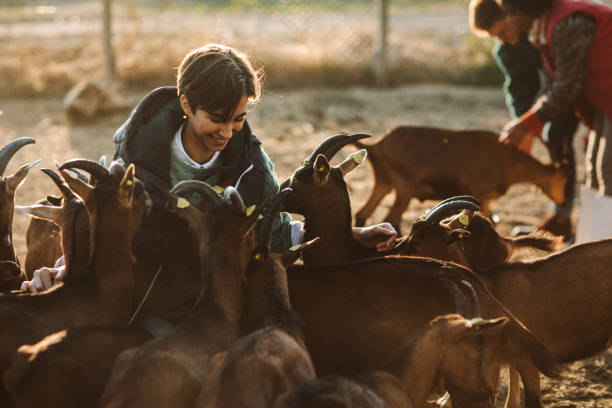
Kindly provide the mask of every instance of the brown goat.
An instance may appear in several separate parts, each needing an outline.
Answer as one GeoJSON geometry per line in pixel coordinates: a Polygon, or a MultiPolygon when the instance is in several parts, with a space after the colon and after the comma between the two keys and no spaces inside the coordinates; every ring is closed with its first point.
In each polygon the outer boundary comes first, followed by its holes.
{"type": "Polygon", "coordinates": [[[290,186],[293,192],[285,206],[286,211],[302,214],[305,220],[305,231],[304,240],[310,240],[316,237],[320,237],[320,244],[304,252],[304,264],[327,264],[380,256],[375,249],[365,247],[355,240],[351,231],[351,213],[349,193],[343,177],[361,163],[364,159],[365,151],[353,154],[336,167],[330,165],[329,160],[344,146],[354,140],[360,139],[369,136],[362,134],[347,135],[341,134],[326,138],[313,152],[308,159],[293,174],[283,185],[290,186]]]}
{"type": "MultiPolygon", "coordinates": [[[[529,262],[505,263],[477,269],[487,287],[510,310],[541,340],[559,362],[568,362],[591,356],[606,349],[612,338],[612,240],[605,240],[574,246],[541,259],[529,262]]],[[[469,243],[474,237],[461,240],[462,248],[454,244],[449,245],[443,235],[449,232],[449,228],[433,223],[423,228],[413,229],[415,251],[424,256],[440,256],[453,260],[462,256],[470,257],[469,243]],[[435,239],[439,242],[436,248],[435,239]]],[[[538,374],[528,363],[515,366],[521,374],[526,391],[526,404],[531,407],[541,406],[538,374]]],[[[512,373],[508,407],[518,407],[516,376],[512,373]]],[[[468,223],[467,230],[479,217],[471,218],[466,213],[464,223],[468,223]]]]}
{"type": "Polygon", "coordinates": [[[385,195],[395,189],[396,199],[385,220],[389,222],[399,231],[402,215],[412,198],[422,200],[438,200],[458,194],[469,194],[480,200],[482,210],[486,215],[490,215],[489,202],[503,195],[512,184],[519,183],[533,183],[558,205],[565,201],[565,185],[567,181],[567,169],[553,165],[545,165],[534,158],[510,146],[498,142],[498,134],[489,131],[475,130],[461,131],[429,127],[402,126],[392,129],[376,143],[367,145],[355,140],[350,143],[361,149],[366,149],[375,176],[375,185],[366,204],[356,214],[356,226],[363,226],[385,195]]]}
{"type": "Polygon", "coordinates": [[[554,363],[548,352],[481,283],[470,271],[455,264],[444,263],[426,258],[389,256],[336,265],[294,266],[287,268],[289,291],[293,308],[307,323],[306,341],[318,374],[325,375],[336,373],[352,375],[368,367],[375,367],[390,357],[391,351],[398,349],[413,331],[438,315],[458,312],[444,282],[449,280],[459,287],[465,287],[466,283],[475,290],[481,303],[483,317],[507,316],[511,319],[504,331],[506,339],[500,351],[499,363],[531,361],[546,375],[555,375],[554,363]]]}
{"type": "Polygon", "coordinates": [[[20,264],[15,254],[12,237],[12,228],[14,208],[14,199],[15,191],[23,181],[32,167],[40,162],[40,160],[33,163],[24,165],[13,175],[4,177],[4,173],[9,162],[16,152],[20,150],[24,145],[35,143],[35,139],[24,137],[15,140],[6,145],[0,152],[0,291],[15,289],[19,289],[22,281],[25,279],[25,275],[21,272],[20,264]]]}
{"type": "Polygon", "coordinates": [[[287,286],[286,267],[297,259],[305,248],[313,244],[313,240],[290,249],[284,254],[269,253],[270,238],[274,217],[278,212],[278,206],[290,191],[286,188],[266,208],[264,217],[256,226],[256,248],[247,271],[247,279],[243,315],[243,330],[250,334],[242,338],[231,347],[228,352],[218,357],[213,369],[201,389],[193,407],[236,407],[265,408],[273,406],[279,395],[296,389],[301,385],[315,378],[315,371],[304,342],[303,323],[292,310],[287,286]]]}
{"type": "Polygon", "coordinates": [[[109,176],[118,175],[118,185],[113,188],[95,189],[64,174],[67,183],[82,196],[90,216],[93,247],[88,274],[39,294],[5,294],[0,297],[1,334],[3,339],[0,349],[0,370],[4,371],[21,345],[35,342],[56,331],[84,325],[126,323],[132,308],[132,257],[130,249],[131,240],[147,209],[148,197],[141,183],[134,178],[134,167],[130,166],[125,172],[117,168],[109,176]]]}
{"type": "Polygon", "coordinates": [[[296,391],[282,396],[274,408],[329,407],[363,408],[394,407],[416,408],[425,406],[428,395],[433,392],[437,383],[442,379],[448,388],[461,390],[462,394],[470,396],[472,401],[486,401],[493,405],[493,391],[488,382],[488,371],[490,362],[494,360],[498,349],[503,341],[503,326],[509,321],[505,318],[489,320],[478,319],[468,320],[456,314],[435,317],[427,326],[416,331],[401,349],[395,352],[389,363],[378,369],[368,371],[352,378],[336,376],[326,377],[306,384],[296,391]]]}
{"type": "Polygon", "coordinates": [[[522,248],[536,249],[549,252],[559,250],[562,243],[562,237],[557,237],[544,232],[537,231],[524,236],[509,238],[500,236],[490,220],[474,212],[474,205],[478,205],[478,201],[474,197],[466,196],[458,196],[444,200],[429,210],[427,214],[417,219],[413,225],[410,233],[406,239],[396,246],[395,252],[402,255],[433,257],[437,259],[456,262],[480,273],[489,267],[507,262],[515,251],[522,248]],[[446,221],[452,215],[452,219],[446,221]]]}
{"type": "Polygon", "coordinates": [[[172,188],[175,193],[184,193],[196,189],[204,198],[203,203],[198,205],[202,212],[194,208],[183,198],[170,195],[170,203],[181,218],[185,219],[198,235],[202,264],[202,282],[206,282],[197,303],[190,312],[168,336],[156,339],[136,349],[126,350],[118,356],[108,383],[100,400],[100,407],[191,407],[204,379],[208,373],[211,360],[217,353],[228,350],[239,337],[242,307],[242,297],[244,274],[253,249],[253,227],[262,209],[246,209],[237,191],[232,188],[225,189],[226,201],[222,198],[207,184],[196,181],[183,181],[172,188]]]}
{"type": "Polygon", "coordinates": [[[107,380],[115,358],[121,351],[141,345],[152,338],[151,334],[141,328],[124,326],[96,326],[92,327],[81,327],[61,331],[48,336],[34,345],[24,345],[19,348],[17,355],[3,377],[7,388],[17,408],[29,408],[44,407],[48,408],[89,407],[96,406],[107,380]]]}

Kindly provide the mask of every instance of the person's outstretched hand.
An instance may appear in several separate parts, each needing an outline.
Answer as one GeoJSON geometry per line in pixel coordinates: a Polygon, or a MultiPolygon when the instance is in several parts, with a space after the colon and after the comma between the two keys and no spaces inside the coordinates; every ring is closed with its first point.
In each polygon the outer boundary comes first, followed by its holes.
{"type": "Polygon", "coordinates": [[[53,268],[43,267],[34,271],[33,274],[32,280],[28,281],[23,281],[21,287],[21,291],[38,292],[44,291],[63,280],[65,273],[64,259],[62,255],[56,262],[53,268]]]}
{"type": "Polygon", "coordinates": [[[500,135],[499,140],[501,143],[513,145],[518,149],[528,154],[531,154],[534,138],[537,136],[532,134],[527,131],[518,118],[505,125],[500,135]]]}
{"type": "Polygon", "coordinates": [[[367,227],[354,227],[352,228],[354,238],[365,247],[376,248],[378,252],[383,252],[391,250],[393,247],[398,234],[392,225],[387,222],[367,227]]]}

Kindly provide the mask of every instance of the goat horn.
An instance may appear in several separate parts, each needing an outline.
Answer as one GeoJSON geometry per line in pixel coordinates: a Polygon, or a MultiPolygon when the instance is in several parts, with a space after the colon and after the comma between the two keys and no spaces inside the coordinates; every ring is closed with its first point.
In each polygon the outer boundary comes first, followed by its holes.
{"type": "Polygon", "coordinates": [[[44,168],[40,170],[50,177],[57,186],[62,194],[66,199],[71,200],[75,198],[75,196],[73,192],[61,178],[57,173],[52,170],[48,168],[44,168]]]}
{"type": "Polygon", "coordinates": [[[446,204],[450,202],[457,201],[462,200],[460,201],[465,201],[472,202],[477,205],[479,206],[480,204],[479,200],[472,196],[468,195],[459,195],[461,196],[456,196],[450,197],[438,203],[428,211],[433,211],[437,208],[446,204]]]}
{"type": "Polygon", "coordinates": [[[447,279],[440,279],[443,285],[450,293],[453,299],[457,314],[459,314],[463,317],[469,319],[475,316],[472,315],[473,311],[467,298],[456,283],[451,280],[447,279]]]}
{"type": "Polygon", "coordinates": [[[0,177],[2,177],[7,166],[9,162],[16,152],[21,149],[24,145],[35,143],[35,139],[28,137],[23,137],[15,140],[6,145],[0,152],[0,177]]]}
{"type": "Polygon", "coordinates": [[[327,138],[318,145],[307,160],[306,163],[313,163],[318,154],[323,154],[330,161],[336,153],[343,147],[353,141],[371,137],[371,135],[358,133],[349,135],[345,134],[339,134],[331,136],[327,138]]]}
{"type": "Polygon", "coordinates": [[[268,253],[270,248],[272,229],[273,224],[276,215],[279,211],[281,205],[292,192],[291,188],[285,188],[278,193],[269,203],[264,211],[262,219],[256,224],[256,248],[265,249],[268,253]]]}
{"type": "Polygon", "coordinates": [[[69,169],[76,168],[83,170],[90,173],[97,181],[105,181],[109,180],[110,176],[108,170],[97,163],[96,162],[84,159],[74,159],[66,162],[61,165],[58,169],[61,170],[65,170],[69,169]]]}
{"type": "Polygon", "coordinates": [[[462,210],[466,209],[474,211],[479,211],[479,206],[474,203],[470,201],[459,200],[457,201],[453,201],[447,202],[442,205],[438,205],[432,210],[427,214],[423,221],[435,224],[439,223],[442,219],[446,218],[451,215],[455,214],[458,210],[462,210]]]}
{"type": "Polygon", "coordinates": [[[196,192],[200,194],[206,202],[215,204],[220,205],[224,203],[224,199],[215,191],[213,187],[206,183],[202,181],[198,180],[185,180],[176,184],[169,192],[179,195],[186,193],[191,193],[196,192]]]}

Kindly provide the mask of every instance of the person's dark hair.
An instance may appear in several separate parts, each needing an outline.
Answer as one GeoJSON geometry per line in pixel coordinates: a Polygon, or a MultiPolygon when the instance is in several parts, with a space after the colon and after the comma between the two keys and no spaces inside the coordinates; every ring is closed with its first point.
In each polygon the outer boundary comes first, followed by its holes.
{"type": "Polygon", "coordinates": [[[255,69],[245,54],[230,47],[216,44],[210,44],[193,50],[184,57],[178,69],[177,80],[178,93],[186,97],[192,110],[200,108],[207,112],[213,112],[220,109],[224,111],[225,121],[229,119],[242,97],[247,96],[250,103],[255,103],[259,100],[261,92],[261,81],[263,74],[261,69],[255,69]]]}
{"type": "Polygon", "coordinates": [[[502,5],[507,12],[511,12],[514,10],[520,11],[535,17],[538,17],[546,11],[550,9],[554,0],[502,0],[502,5]]]}
{"type": "Polygon", "coordinates": [[[487,31],[498,21],[505,18],[505,12],[499,3],[495,0],[471,0],[469,4],[469,23],[471,31],[477,35],[482,36],[487,35],[487,31]]]}

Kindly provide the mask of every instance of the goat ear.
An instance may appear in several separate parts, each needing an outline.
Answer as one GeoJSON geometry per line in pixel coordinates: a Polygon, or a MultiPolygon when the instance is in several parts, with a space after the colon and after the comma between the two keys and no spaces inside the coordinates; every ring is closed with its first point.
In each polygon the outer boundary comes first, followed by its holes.
{"type": "Polygon", "coordinates": [[[135,182],[135,168],[133,164],[130,164],[126,170],[120,183],[118,191],[119,200],[123,205],[127,207],[132,205],[133,198],[134,194],[135,182]]]}
{"type": "Polygon", "coordinates": [[[343,177],[362,163],[367,155],[367,151],[364,149],[362,149],[357,152],[351,154],[337,167],[342,173],[343,177]]]}
{"type": "Polygon", "coordinates": [[[196,209],[188,200],[175,194],[168,192],[167,194],[167,198],[169,206],[177,215],[180,218],[186,221],[189,226],[195,226],[203,214],[200,210],[196,209]]]}
{"type": "Polygon", "coordinates": [[[66,170],[60,170],[62,177],[70,189],[84,201],[90,195],[94,188],[79,178],[76,178],[71,175],[71,173],[66,170]]]}
{"type": "Polygon", "coordinates": [[[15,190],[21,185],[28,173],[30,169],[40,163],[42,161],[40,159],[32,163],[23,166],[13,175],[7,177],[6,180],[7,192],[14,195],[15,190]]]}
{"type": "Polygon", "coordinates": [[[58,226],[61,227],[61,216],[62,208],[55,206],[50,206],[37,204],[30,206],[16,206],[15,208],[33,217],[51,221],[58,226]]]}
{"type": "Polygon", "coordinates": [[[471,237],[471,233],[469,231],[462,229],[455,229],[448,232],[446,238],[446,245],[450,245],[459,240],[460,240],[471,237]]]}
{"type": "Polygon", "coordinates": [[[464,209],[458,214],[451,219],[446,225],[451,229],[455,229],[459,228],[462,229],[467,228],[470,224],[474,216],[475,212],[471,210],[464,209]]]}
{"type": "Polygon", "coordinates": [[[499,330],[503,328],[509,321],[509,319],[505,317],[500,317],[493,319],[488,319],[476,318],[468,321],[467,326],[471,333],[480,333],[482,332],[489,333],[495,330],[499,330]]]}
{"type": "Polygon", "coordinates": [[[320,184],[325,184],[327,181],[331,167],[327,159],[323,154],[318,154],[313,164],[314,174],[314,179],[315,183],[320,184]]]}
{"type": "Polygon", "coordinates": [[[282,255],[282,262],[285,267],[289,266],[293,263],[301,256],[304,251],[312,246],[312,245],[317,244],[320,238],[316,236],[316,238],[304,243],[296,245],[292,247],[282,255]]]}

